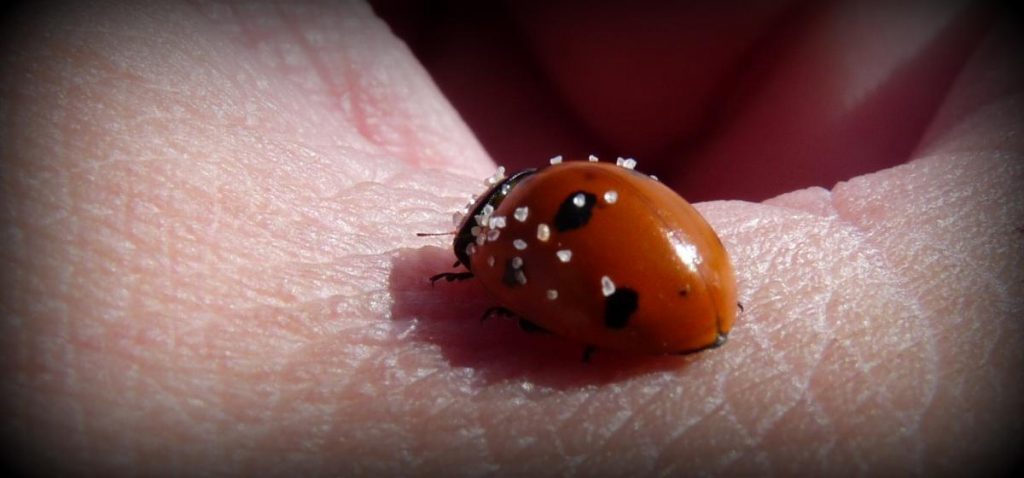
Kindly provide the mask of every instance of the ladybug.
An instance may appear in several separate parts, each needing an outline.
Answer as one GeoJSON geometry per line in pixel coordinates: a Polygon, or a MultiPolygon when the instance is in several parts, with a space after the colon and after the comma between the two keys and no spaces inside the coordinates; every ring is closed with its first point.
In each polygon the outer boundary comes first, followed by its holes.
{"type": "Polygon", "coordinates": [[[561,156],[550,159],[551,165],[540,169],[528,169],[505,177],[503,167],[488,180],[489,190],[466,208],[464,215],[456,214],[457,227],[453,244],[457,262],[469,271],[433,275],[430,281],[477,278],[501,306],[489,309],[484,318],[496,313],[518,317],[525,330],[541,329],[585,344],[584,361],[596,347],[649,354],[686,354],[723,345],[737,315],[737,293],[733,268],[720,238],[694,207],[654,177],[634,171],[635,160],[619,158],[615,164],[600,162],[592,154],[587,161],[563,162],[561,156]]]}

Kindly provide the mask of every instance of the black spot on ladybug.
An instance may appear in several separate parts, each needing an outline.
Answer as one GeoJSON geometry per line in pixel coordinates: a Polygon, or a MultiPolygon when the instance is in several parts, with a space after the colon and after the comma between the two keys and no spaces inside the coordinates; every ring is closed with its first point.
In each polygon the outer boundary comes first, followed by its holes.
{"type": "Polygon", "coordinates": [[[691,288],[689,284],[686,284],[683,288],[679,290],[678,295],[682,297],[687,297],[689,294],[691,288]]]}
{"type": "Polygon", "coordinates": [[[523,285],[525,274],[524,266],[521,263],[519,268],[515,267],[515,258],[511,258],[506,261],[502,279],[503,284],[509,287],[517,287],[523,285]]]}
{"type": "Polygon", "coordinates": [[[540,326],[535,323],[525,319],[519,317],[518,322],[520,329],[527,333],[550,333],[548,330],[540,326]]]}
{"type": "Polygon", "coordinates": [[[605,299],[605,326],[612,329],[621,329],[625,327],[633,313],[637,310],[638,304],[638,293],[632,289],[628,288],[619,288],[605,299]]]}
{"type": "Polygon", "coordinates": [[[579,228],[587,224],[591,217],[593,208],[596,203],[596,195],[583,191],[577,191],[568,195],[565,200],[561,204],[553,222],[556,228],[559,232],[563,232],[579,228]]]}

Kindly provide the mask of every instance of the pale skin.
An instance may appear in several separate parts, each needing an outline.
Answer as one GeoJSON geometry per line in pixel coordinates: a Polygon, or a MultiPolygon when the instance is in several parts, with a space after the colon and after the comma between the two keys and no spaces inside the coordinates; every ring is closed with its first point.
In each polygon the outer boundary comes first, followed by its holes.
{"type": "MultiPolygon", "coordinates": [[[[450,229],[451,217],[496,165],[413,56],[364,5],[272,8],[171,4],[151,7],[95,6],[20,12],[5,25],[0,86],[2,175],[2,298],[3,428],[14,466],[32,469],[126,474],[151,472],[404,474],[419,473],[822,474],[954,473],[1007,469],[1021,443],[1024,252],[1020,66],[1005,60],[1017,40],[995,25],[965,63],[905,164],[758,202],[716,201],[697,204],[732,253],[744,308],[725,347],[689,357],[641,357],[599,351],[590,364],[580,363],[578,344],[522,333],[509,321],[478,322],[479,313],[492,304],[475,281],[431,287],[425,278],[452,266],[447,237],[415,237],[414,233],[450,229]]],[[[765,109],[737,118],[735,137],[747,135],[765,109]]],[[[681,187],[692,179],[665,178],[681,187]]]]}

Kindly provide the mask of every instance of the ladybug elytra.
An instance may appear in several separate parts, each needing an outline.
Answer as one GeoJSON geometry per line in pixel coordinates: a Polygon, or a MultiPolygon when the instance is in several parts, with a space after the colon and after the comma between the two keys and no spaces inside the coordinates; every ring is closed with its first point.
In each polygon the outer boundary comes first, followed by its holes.
{"type": "Polygon", "coordinates": [[[430,280],[478,278],[505,311],[530,325],[583,343],[592,347],[656,354],[695,352],[723,344],[737,314],[737,293],[733,269],[724,246],[710,225],[689,203],[656,179],[634,170],[635,160],[620,158],[616,164],[598,162],[592,155],[589,161],[562,162],[561,157],[552,158],[550,167],[525,170],[505,177],[502,167],[488,182],[491,188],[471,205],[459,222],[453,245],[455,256],[469,272],[441,273],[430,280]]]}

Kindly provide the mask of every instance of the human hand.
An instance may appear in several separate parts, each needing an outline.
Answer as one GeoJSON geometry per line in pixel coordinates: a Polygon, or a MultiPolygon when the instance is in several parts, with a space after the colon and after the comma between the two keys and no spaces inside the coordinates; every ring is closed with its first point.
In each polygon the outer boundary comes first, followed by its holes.
{"type": "MultiPolygon", "coordinates": [[[[700,131],[710,79],[691,77],[694,94],[647,115],[640,128],[606,113],[614,105],[604,89],[570,98],[589,134],[562,118],[505,115],[490,126],[520,140],[522,167],[599,143],[624,144],[687,197],[767,197],[764,181],[839,180],[851,161],[881,170],[835,185],[799,190],[760,203],[725,201],[698,204],[732,254],[745,307],[725,347],[690,357],[639,357],[601,351],[589,365],[580,364],[577,346],[553,337],[523,336],[511,323],[476,323],[488,300],[477,283],[428,285],[426,277],[451,266],[446,240],[416,238],[413,232],[441,230],[495,166],[411,54],[365,6],[247,6],[174,4],[161,6],[93,5],[22,11],[6,20],[2,75],[3,299],[4,426],[18,466],[57,471],[402,474],[417,472],[584,474],[819,474],[827,471],[946,473],[1007,468],[1021,440],[1022,384],[1013,371],[1022,359],[1021,290],[1024,268],[1019,65],[1007,61],[1018,41],[1006,24],[986,30],[937,101],[934,120],[910,103],[819,121],[844,103],[852,112],[889,91],[888,102],[917,90],[941,32],[962,18],[956,11],[887,44],[910,45],[877,73],[835,91],[833,101],[795,102],[809,87],[792,79],[817,57],[794,55],[751,100],[742,103],[700,149],[678,142],[700,131]],[[795,149],[784,134],[803,128],[817,132],[811,145],[795,149]],[[814,174],[779,175],[837,159],[814,174]],[[925,134],[919,142],[902,137],[908,131],[925,134]],[[761,147],[768,159],[742,154],[761,147]],[[909,75],[911,87],[888,82],[909,75]]],[[[519,11],[519,21],[538,26],[532,41],[544,46],[543,23],[527,21],[558,12],[519,11]]],[[[547,67],[552,82],[568,83],[576,70],[547,67]]],[[[434,74],[465,72],[433,64],[434,74]]],[[[727,77],[722,66],[710,70],[711,79],[727,77]]]]}

